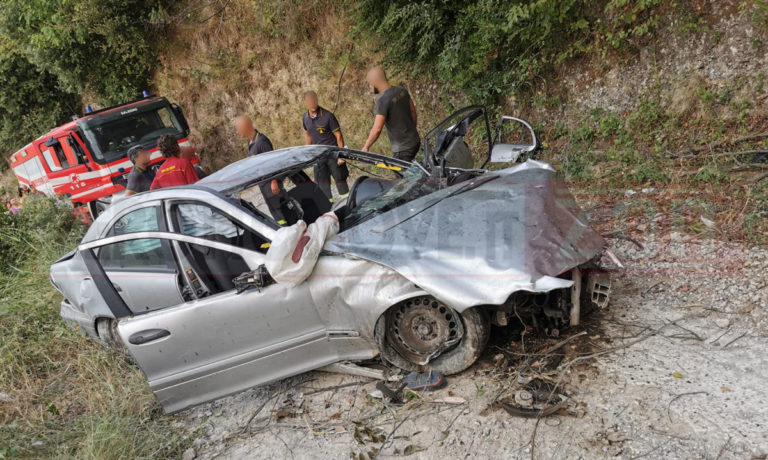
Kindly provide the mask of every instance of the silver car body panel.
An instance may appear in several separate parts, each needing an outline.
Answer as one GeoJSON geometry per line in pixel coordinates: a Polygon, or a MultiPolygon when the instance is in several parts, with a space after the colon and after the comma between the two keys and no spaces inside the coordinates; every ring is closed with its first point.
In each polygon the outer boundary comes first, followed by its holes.
{"type": "Polygon", "coordinates": [[[118,333],[146,375],[150,386],[167,412],[172,412],[188,406],[311,369],[338,360],[332,342],[327,339],[326,328],[311,300],[308,287],[304,285],[291,289],[275,284],[261,290],[250,290],[240,294],[230,291],[154,312],[118,321],[118,333]],[[158,340],[136,345],[131,343],[131,337],[142,332],[156,329],[168,331],[169,335],[158,340]]]}
{"type": "Polygon", "coordinates": [[[63,294],[64,298],[61,304],[61,316],[71,324],[75,324],[92,337],[97,337],[95,323],[98,318],[113,318],[114,316],[108,306],[104,301],[85,265],[82,255],[78,250],[73,253],[63,258],[52,265],[50,269],[51,279],[55,284],[56,288],[63,294]]]}
{"type": "Polygon", "coordinates": [[[375,347],[373,330],[378,317],[391,306],[403,300],[427,294],[426,292],[401,275],[384,266],[361,259],[323,254],[318,260],[312,275],[307,281],[314,301],[321,315],[333,330],[355,330],[375,347]]]}
{"type": "Polygon", "coordinates": [[[343,360],[360,360],[374,357],[379,353],[373,338],[373,325],[380,314],[398,301],[424,293],[411,283],[385,267],[365,261],[323,255],[311,280],[292,289],[275,283],[260,290],[252,289],[239,294],[230,291],[154,312],[120,320],[117,328],[122,340],[146,374],[150,386],[167,412],[176,410],[343,360]],[[156,341],[135,345],[129,341],[134,334],[157,329],[169,331],[169,335],[156,341]]]}
{"type": "Polygon", "coordinates": [[[556,278],[574,267],[594,259],[604,248],[604,239],[588,226],[573,198],[552,167],[545,163],[530,160],[518,166],[495,172],[488,172],[474,179],[451,186],[418,198],[337,235],[326,244],[325,249],[335,253],[352,255],[387,266],[458,311],[474,306],[503,304],[514,291],[542,292],[571,286],[571,281],[556,278]]]}

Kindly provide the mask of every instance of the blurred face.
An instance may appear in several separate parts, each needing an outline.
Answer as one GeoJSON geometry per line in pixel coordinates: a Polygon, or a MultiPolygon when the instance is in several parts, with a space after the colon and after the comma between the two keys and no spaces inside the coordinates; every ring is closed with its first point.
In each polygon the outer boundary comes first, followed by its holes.
{"type": "Polygon", "coordinates": [[[149,163],[150,159],[150,152],[147,150],[142,150],[140,151],[139,151],[135,159],[136,161],[136,165],[143,169],[146,168],[149,163]]]}
{"type": "Polygon", "coordinates": [[[253,134],[253,126],[248,118],[238,118],[235,122],[235,130],[237,131],[237,135],[246,139],[250,139],[253,134]]]}
{"type": "Polygon", "coordinates": [[[367,83],[372,94],[379,94],[379,91],[374,82],[372,77],[369,75],[366,79],[367,83]]]}
{"type": "Polygon", "coordinates": [[[306,107],[309,111],[314,112],[317,110],[318,106],[318,99],[316,95],[314,94],[308,94],[304,99],[304,103],[306,107]]]}

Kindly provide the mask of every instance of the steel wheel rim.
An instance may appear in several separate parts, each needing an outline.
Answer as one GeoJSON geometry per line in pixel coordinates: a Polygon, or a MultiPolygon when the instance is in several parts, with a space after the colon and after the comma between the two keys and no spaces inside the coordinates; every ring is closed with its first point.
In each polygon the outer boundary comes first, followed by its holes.
{"type": "Polygon", "coordinates": [[[425,365],[442,353],[459,343],[464,333],[463,325],[459,314],[443,303],[431,297],[419,297],[413,299],[409,299],[387,312],[387,336],[392,347],[407,360],[420,365],[425,365]]]}

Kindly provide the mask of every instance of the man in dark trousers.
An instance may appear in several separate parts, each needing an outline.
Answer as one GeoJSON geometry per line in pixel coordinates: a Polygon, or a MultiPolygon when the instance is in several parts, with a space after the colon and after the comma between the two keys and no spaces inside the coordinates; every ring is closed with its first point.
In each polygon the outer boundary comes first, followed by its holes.
{"type": "MultiPolygon", "coordinates": [[[[318,105],[318,97],[314,91],[306,91],[303,97],[304,103],[307,109],[303,116],[303,127],[305,131],[305,140],[307,145],[326,145],[344,147],[344,142],[340,126],[334,114],[318,105]]],[[[347,167],[343,159],[336,159],[330,158],[316,164],[314,168],[315,181],[332,203],[334,201],[330,185],[332,175],[340,198],[345,197],[349,192],[347,181],[349,174],[347,167]]]]}
{"type": "MultiPolygon", "coordinates": [[[[263,134],[254,128],[252,120],[247,115],[241,115],[236,118],[235,124],[236,130],[239,136],[248,140],[248,156],[257,155],[274,150],[271,141],[263,134]]],[[[285,225],[287,222],[281,210],[282,198],[284,191],[280,182],[274,179],[270,184],[264,183],[260,184],[259,186],[267,206],[274,219],[281,225],[285,225]]]]}
{"type": "Polygon", "coordinates": [[[133,169],[128,173],[125,196],[130,196],[134,194],[149,191],[152,183],[155,177],[155,172],[148,167],[150,160],[150,151],[145,149],[140,146],[134,146],[129,149],[128,154],[128,158],[134,164],[133,169]]]}
{"type": "Polygon", "coordinates": [[[375,108],[375,117],[373,126],[362,150],[367,152],[378,138],[384,126],[386,126],[394,157],[411,162],[415,157],[419,150],[421,140],[417,130],[417,115],[415,106],[408,91],[404,87],[390,85],[382,68],[374,67],[367,73],[366,80],[372,92],[381,95],[376,99],[375,108]]]}

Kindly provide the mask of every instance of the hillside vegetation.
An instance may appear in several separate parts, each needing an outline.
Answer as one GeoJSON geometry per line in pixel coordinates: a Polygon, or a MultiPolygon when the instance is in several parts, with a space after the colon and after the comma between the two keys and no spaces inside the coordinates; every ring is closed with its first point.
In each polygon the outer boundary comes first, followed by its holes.
{"type": "MultiPolygon", "coordinates": [[[[718,238],[764,244],[768,233],[768,182],[759,152],[768,150],[768,6],[764,0],[692,0],[438,1],[407,2],[266,0],[105,1],[72,0],[64,2],[0,0],[0,149],[2,170],[9,154],[89,104],[98,107],[134,98],[146,87],[184,106],[204,166],[212,171],[245,155],[245,143],[234,135],[233,117],[247,113],[278,148],[303,143],[301,92],[315,88],[325,108],[335,108],[349,147],[361,147],[372,120],[373,98],[364,82],[365,71],[373,64],[385,65],[393,81],[409,87],[419,109],[419,128],[423,132],[455,108],[472,103],[486,103],[494,114],[507,113],[526,117],[534,123],[544,144],[542,158],[557,165],[585,203],[612,206],[628,215],[656,212],[675,214],[672,224],[689,233],[708,233],[718,238]],[[623,200],[636,192],[643,198],[628,205],[623,200]]],[[[161,415],[138,369],[66,328],[58,316],[59,297],[48,284],[48,265],[75,245],[84,230],[61,203],[43,199],[30,201],[20,215],[0,219],[0,456],[122,458],[177,456],[187,442],[171,428],[174,419],[161,415]]],[[[387,154],[388,146],[383,138],[373,150],[387,154]]]]}
{"type": "MultiPolygon", "coordinates": [[[[391,2],[320,2],[234,0],[196,10],[171,23],[154,82],[158,91],[183,105],[193,127],[193,138],[208,168],[215,169],[245,155],[245,145],[234,133],[232,121],[237,114],[248,113],[279,148],[303,143],[301,93],[316,88],[325,107],[335,107],[349,146],[360,148],[371,124],[373,101],[364,82],[364,73],[372,64],[383,63],[395,82],[405,84],[415,96],[422,133],[460,105],[486,103],[494,114],[520,114],[534,123],[545,146],[541,157],[555,164],[586,193],[601,192],[600,201],[617,202],[630,189],[656,189],[648,199],[662,211],[672,202],[686,217],[679,222],[683,231],[700,232],[700,216],[717,221],[720,237],[763,242],[768,228],[768,181],[759,179],[764,167],[751,152],[768,149],[768,87],[765,82],[768,63],[768,8],[765,1],[647,0],[569,1],[391,2]]],[[[389,147],[381,140],[373,149],[386,154],[389,147]]]]}

